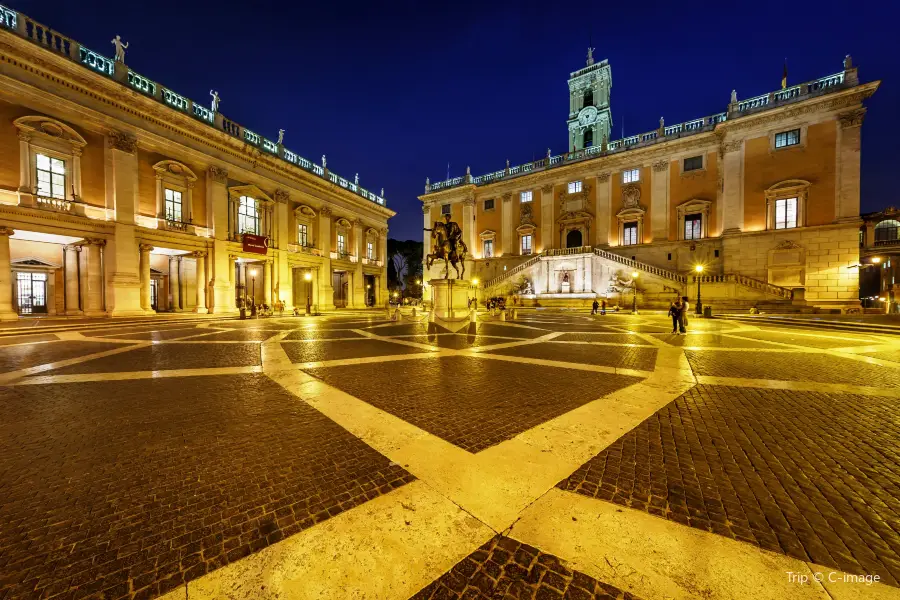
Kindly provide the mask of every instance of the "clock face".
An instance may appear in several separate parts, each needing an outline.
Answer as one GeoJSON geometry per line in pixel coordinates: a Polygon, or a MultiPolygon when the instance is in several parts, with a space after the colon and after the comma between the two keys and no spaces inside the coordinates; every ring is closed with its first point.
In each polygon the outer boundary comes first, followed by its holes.
{"type": "Polygon", "coordinates": [[[579,114],[578,118],[580,125],[589,125],[595,122],[597,118],[597,111],[596,107],[589,106],[582,109],[579,114]]]}

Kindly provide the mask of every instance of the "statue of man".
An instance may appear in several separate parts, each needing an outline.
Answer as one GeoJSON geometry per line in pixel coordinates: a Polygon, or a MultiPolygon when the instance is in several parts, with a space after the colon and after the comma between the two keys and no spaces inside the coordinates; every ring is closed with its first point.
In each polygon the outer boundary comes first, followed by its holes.
{"type": "Polygon", "coordinates": [[[322,156],[322,164],[323,168],[327,168],[327,163],[326,156],[324,153],[322,156]]]}
{"type": "Polygon", "coordinates": [[[285,130],[280,128],[278,132],[277,145],[282,145],[285,132],[285,130]]]}
{"type": "Polygon", "coordinates": [[[214,90],[210,90],[210,94],[212,98],[211,111],[214,113],[218,112],[218,107],[220,102],[220,98],[218,92],[214,90]]]}
{"type": "Polygon", "coordinates": [[[737,99],[737,95],[736,90],[733,89],[731,93],[731,97],[730,102],[732,104],[736,104],[738,100],[737,99]]]}
{"type": "Polygon", "coordinates": [[[354,179],[354,184],[358,186],[359,184],[359,177],[358,173],[356,173],[354,179]]]}
{"type": "Polygon", "coordinates": [[[125,51],[128,47],[128,43],[122,42],[120,35],[116,35],[114,39],[110,42],[115,46],[115,50],[114,61],[124,63],[125,59],[125,51]]]}

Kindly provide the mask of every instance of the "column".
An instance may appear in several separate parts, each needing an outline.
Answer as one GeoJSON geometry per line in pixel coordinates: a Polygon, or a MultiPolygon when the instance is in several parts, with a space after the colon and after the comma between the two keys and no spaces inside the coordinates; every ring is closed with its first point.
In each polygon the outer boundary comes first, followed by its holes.
{"type": "Polygon", "coordinates": [[[742,184],[743,140],[725,142],[723,147],[724,153],[723,160],[724,164],[723,211],[723,234],[729,234],[740,233],[743,227],[744,221],[742,195],[743,197],[742,184]]]}
{"type": "Polygon", "coordinates": [[[365,308],[365,292],[362,259],[366,256],[365,249],[365,241],[363,233],[363,223],[359,218],[353,221],[353,243],[357,260],[352,279],[352,285],[350,291],[350,306],[354,308],[365,308]]]}
{"type": "Polygon", "coordinates": [[[103,277],[101,267],[101,249],[107,242],[103,239],[86,238],[82,246],[81,256],[82,296],[83,300],[82,305],[84,315],[93,317],[102,316],[106,314],[103,308],[103,277]]]}
{"type": "Polygon", "coordinates": [[[65,276],[64,287],[66,315],[78,315],[82,314],[81,294],[81,279],[80,275],[81,269],[80,254],[82,250],[80,246],[68,246],[64,248],[65,263],[64,276],[65,276]]]}
{"type": "MultiPolygon", "coordinates": [[[[235,255],[228,255],[228,264],[229,274],[228,281],[230,289],[235,290],[239,282],[235,278],[235,255]]],[[[236,294],[233,293],[230,301],[230,305],[233,309],[237,309],[236,302],[236,294]]],[[[212,312],[218,314],[224,311],[224,307],[219,306],[219,310],[216,310],[215,299],[214,295],[213,301],[214,303],[212,312]]]]}
{"type": "Polygon", "coordinates": [[[541,248],[544,250],[555,248],[553,236],[553,184],[542,186],[541,191],[541,248]]]}
{"type": "MultiPolygon", "coordinates": [[[[469,197],[466,198],[463,203],[463,221],[462,226],[463,240],[469,250],[469,257],[474,256],[476,249],[476,224],[475,220],[476,210],[476,203],[474,197],[474,193],[470,193],[469,197]]],[[[480,255],[480,251],[477,253],[480,255]]],[[[467,270],[470,268],[467,266],[467,270]]]]}
{"type": "MultiPolygon", "coordinates": [[[[423,216],[423,278],[425,282],[429,281],[432,278],[430,273],[425,266],[426,257],[431,251],[431,243],[430,232],[424,230],[425,229],[430,229],[434,226],[431,220],[431,205],[428,203],[423,203],[422,208],[423,216]]],[[[382,266],[386,268],[386,262],[382,262],[382,266]]]]}
{"type": "Polygon", "coordinates": [[[197,251],[191,254],[195,257],[196,263],[196,305],[194,312],[200,314],[204,314],[208,313],[206,302],[207,288],[209,282],[206,273],[206,259],[207,253],[203,251],[197,251]]]}
{"type": "Polygon", "coordinates": [[[319,216],[319,242],[323,257],[322,261],[322,265],[319,271],[319,310],[330,310],[334,308],[333,301],[332,270],[330,254],[331,250],[331,221],[332,211],[329,206],[324,206],[320,209],[319,216]]]}
{"type": "Polygon", "coordinates": [[[18,315],[13,309],[13,284],[11,266],[10,243],[10,236],[16,232],[11,228],[0,225],[0,321],[11,321],[18,320],[18,315]]]}
{"type": "Polygon", "coordinates": [[[284,302],[286,312],[292,311],[294,305],[293,298],[293,279],[288,257],[287,245],[296,234],[296,226],[292,237],[289,227],[291,221],[289,209],[289,197],[286,192],[280,195],[277,191],[275,195],[276,203],[275,224],[277,232],[276,270],[275,299],[284,302]]]}
{"type": "Polygon", "coordinates": [[[271,288],[272,282],[272,260],[266,260],[263,267],[263,303],[271,306],[272,304],[271,288]]]}
{"type": "Polygon", "coordinates": [[[181,308],[179,293],[180,295],[179,268],[179,257],[173,256],[169,256],[169,306],[172,311],[180,312],[181,308]]]}
{"type": "Polygon", "coordinates": [[[186,297],[186,285],[184,256],[176,256],[178,276],[178,285],[177,289],[179,310],[183,310],[187,308],[186,297]]]}
{"type": "Polygon", "coordinates": [[[508,192],[502,196],[501,213],[501,220],[502,226],[501,237],[502,255],[507,256],[517,254],[516,240],[513,239],[513,235],[512,194],[508,192]]]}
{"type": "Polygon", "coordinates": [[[227,189],[228,172],[218,166],[211,166],[206,173],[206,195],[207,225],[212,231],[212,253],[209,259],[210,275],[212,291],[210,299],[210,312],[216,314],[232,314],[236,313],[234,278],[234,262],[227,249],[227,243],[229,238],[230,206],[227,189]]]}
{"type": "Polygon", "coordinates": [[[155,248],[148,244],[139,244],[140,260],[141,294],[141,308],[149,313],[153,312],[151,306],[151,281],[150,252],[155,248]]]}
{"type": "MultiPolygon", "coordinates": [[[[387,278],[387,256],[388,228],[385,227],[379,231],[379,242],[378,256],[381,264],[380,271],[380,275],[378,278],[378,292],[376,300],[376,306],[381,306],[386,302],[388,297],[387,278]]],[[[423,285],[425,280],[424,264],[423,266],[423,285]]],[[[427,243],[425,253],[429,252],[427,243]]]]}
{"type": "Polygon", "coordinates": [[[860,172],[861,126],[866,110],[861,108],[839,114],[838,145],[838,173],[839,183],[835,201],[835,222],[859,220],[860,198],[860,172]]]}
{"type": "Polygon", "coordinates": [[[608,246],[610,242],[611,200],[611,183],[610,172],[602,172],[597,175],[596,207],[595,244],[601,246],[608,246]]]}
{"type": "Polygon", "coordinates": [[[657,242],[666,241],[669,236],[669,203],[668,199],[669,181],[669,161],[664,159],[653,163],[651,174],[651,200],[650,205],[651,221],[650,225],[651,235],[651,240],[643,240],[657,242]]]}

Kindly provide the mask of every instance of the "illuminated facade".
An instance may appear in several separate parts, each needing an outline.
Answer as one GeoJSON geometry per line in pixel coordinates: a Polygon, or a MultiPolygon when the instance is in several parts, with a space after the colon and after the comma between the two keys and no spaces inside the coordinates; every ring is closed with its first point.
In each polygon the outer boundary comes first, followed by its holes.
{"type": "Polygon", "coordinates": [[[900,312],[900,209],[889,207],[882,211],[862,215],[863,222],[859,233],[861,295],[867,299],[867,305],[892,313],[900,312]]]}
{"type": "Polygon", "coordinates": [[[328,170],[325,163],[316,164],[274,142],[228,119],[219,112],[217,94],[210,109],[113,61],[13,10],[0,6],[0,125],[0,146],[6,159],[0,165],[0,319],[15,319],[22,315],[130,316],[165,311],[232,313],[247,301],[305,308],[307,301],[320,310],[381,305],[387,300],[386,263],[387,220],[394,215],[382,197],[328,170]]]}
{"type": "MultiPolygon", "coordinates": [[[[460,223],[473,260],[472,271],[484,284],[486,295],[518,293],[526,304],[587,304],[598,296],[614,301],[630,287],[631,273],[638,273],[638,292],[645,304],[666,304],[676,292],[694,294],[696,266],[703,265],[704,295],[718,307],[774,304],[842,308],[858,308],[858,234],[859,224],[860,134],[865,109],[862,103],[876,91],[879,82],[859,83],[856,69],[847,56],[842,72],[744,100],[733,91],[725,112],[669,126],[661,118],[658,129],[622,139],[609,141],[611,70],[606,60],[596,64],[589,55],[588,65],[570,76],[569,152],[477,177],[468,175],[427,185],[421,197],[426,227],[447,212],[460,223]]],[[[442,276],[437,265],[430,276],[442,276]]]]}

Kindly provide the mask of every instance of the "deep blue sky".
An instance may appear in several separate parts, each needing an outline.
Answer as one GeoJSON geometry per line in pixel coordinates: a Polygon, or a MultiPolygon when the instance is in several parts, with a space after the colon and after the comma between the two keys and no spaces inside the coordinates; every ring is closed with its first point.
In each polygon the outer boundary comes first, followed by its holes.
{"type": "Polygon", "coordinates": [[[899,202],[895,174],[900,167],[896,138],[900,123],[900,58],[896,20],[900,14],[886,2],[764,1],[742,2],[473,2],[322,2],[108,1],[10,0],[10,6],[108,56],[114,55],[110,41],[117,32],[130,44],[126,57],[131,68],[198,102],[209,103],[209,88],[220,91],[222,114],[261,134],[274,139],[279,128],[286,128],[285,146],[316,162],[327,153],[329,168],[350,179],[359,171],[361,184],[376,191],[384,186],[389,206],[399,214],[390,222],[391,237],[421,239],[421,213],[416,196],[423,192],[425,176],[436,179],[463,174],[468,164],[476,175],[541,157],[549,145],[555,154],[566,150],[567,84],[568,73],[583,66],[589,35],[599,59],[608,58],[612,67],[613,138],[638,133],[654,129],[663,115],[669,125],[725,110],[732,87],[743,98],[778,89],[786,56],[791,84],[840,71],[843,55],[851,53],[863,81],[881,79],[883,84],[870,103],[863,131],[862,209],[869,212],[899,202]]]}

